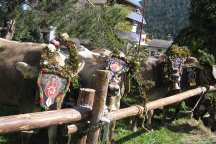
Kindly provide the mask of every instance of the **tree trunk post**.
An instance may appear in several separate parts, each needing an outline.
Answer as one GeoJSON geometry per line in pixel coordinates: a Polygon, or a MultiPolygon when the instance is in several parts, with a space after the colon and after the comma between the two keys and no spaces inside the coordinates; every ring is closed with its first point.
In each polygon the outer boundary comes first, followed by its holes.
{"type": "MultiPolygon", "coordinates": [[[[106,103],[107,92],[108,88],[109,78],[109,72],[104,70],[97,70],[96,73],[96,85],[95,89],[96,89],[95,99],[93,105],[93,107],[91,115],[90,124],[91,126],[95,125],[99,123],[104,113],[104,107],[106,103]]],[[[100,130],[99,128],[95,128],[90,132],[88,133],[87,142],[89,144],[98,144],[99,134],[100,130]]]]}
{"type": "MultiPolygon", "coordinates": [[[[81,88],[80,91],[79,96],[77,102],[77,106],[91,106],[92,108],[93,104],[93,103],[95,95],[95,90],[86,88],[81,88]]],[[[74,136],[74,139],[69,143],[74,144],[86,144],[87,136],[87,134],[81,134],[81,135],[78,133],[77,132],[74,136]]],[[[80,128],[82,125],[83,124],[80,124],[80,128]]],[[[67,127],[71,127],[69,126],[71,125],[67,126],[67,127]]],[[[71,136],[70,134],[69,138],[71,136]]]]}

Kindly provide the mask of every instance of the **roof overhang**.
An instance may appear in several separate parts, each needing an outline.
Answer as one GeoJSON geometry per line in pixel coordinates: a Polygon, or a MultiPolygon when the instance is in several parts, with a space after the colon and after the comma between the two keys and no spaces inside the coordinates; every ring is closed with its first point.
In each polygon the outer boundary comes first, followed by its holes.
{"type": "Polygon", "coordinates": [[[137,13],[132,11],[132,12],[126,17],[137,22],[142,23],[143,21],[143,24],[146,24],[146,22],[143,16],[137,13]]]}
{"type": "Polygon", "coordinates": [[[129,40],[129,41],[138,43],[140,38],[140,36],[138,34],[130,32],[124,32],[126,31],[122,32],[124,31],[120,32],[117,32],[116,34],[120,39],[129,40]]]}

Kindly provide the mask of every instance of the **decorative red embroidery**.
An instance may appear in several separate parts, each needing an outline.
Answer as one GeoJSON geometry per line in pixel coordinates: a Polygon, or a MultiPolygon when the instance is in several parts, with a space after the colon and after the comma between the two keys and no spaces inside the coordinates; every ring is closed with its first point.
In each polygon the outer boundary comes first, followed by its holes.
{"type": "Polygon", "coordinates": [[[45,95],[49,98],[55,98],[57,96],[58,92],[58,88],[57,84],[52,81],[50,82],[49,83],[45,88],[45,95]]]}

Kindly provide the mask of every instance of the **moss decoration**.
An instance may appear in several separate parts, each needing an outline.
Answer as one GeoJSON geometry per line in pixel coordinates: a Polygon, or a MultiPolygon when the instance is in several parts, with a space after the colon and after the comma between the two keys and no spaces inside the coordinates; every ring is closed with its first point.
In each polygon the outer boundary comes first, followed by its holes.
{"type": "Polygon", "coordinates": [[[186,47],[185,46],[181,47],[177,45],[172,45],[170,49],[170,55],[177,57],[187,57],[191,56],[190,50],[186,47]]]}

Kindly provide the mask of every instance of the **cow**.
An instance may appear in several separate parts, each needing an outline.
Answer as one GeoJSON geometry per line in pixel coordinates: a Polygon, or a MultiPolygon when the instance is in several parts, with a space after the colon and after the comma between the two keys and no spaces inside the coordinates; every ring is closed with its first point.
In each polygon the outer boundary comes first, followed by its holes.
{"type": "MultiPolygon", "coordinates": [[[[214,78],[212,74],[212,70],[216,69],[215,68],[207,67],[200,65],[196,58],[192,57],[187,58],[178,65],[178,69],[175,65],[174,61],[170,60],[170,58],[163,54],[162,58],[154,59],[156,58],[150,58],[146,60],[143,64],[144,71],[142,72],[143,80],[150,80],[154,82],[155,82],[155,86],[150,89],[146,93],[148,100],[149,101],[153,101],[173,94],[173,91],[175,94],[181,92],[192,88],[193,87],[188,87],[188,82],[189,81],[185,82],[187,76],[189,76],[185,72],[186,69],[193,67],[197,70],[198,74],[197,75],[197,80],[202,81],[202,85],[200,84],[196,86],[201,86],[205,85],[204,82],[207,78],[209,83],[209,84],[213,82],[214,78]],[[168,57],[168,62],[167,60],[168,57]]],[[[151,119],[153,115],[153,110],[147,112],[147,128],[152,128],[151,121],[151,119]]],[[[180,103],[178,103],[178,109],[177,109],[173,118],[175,118],[180,109],[180,103]]],[[[194,105],[192,105],[188,103],[188,106],[192,107],[194,105]]],[[[163,119],[165,114],[166,110],[163,114],[163,119]]],[[[190,98],[187,100],[191,102],[190,98]]],[[[198,98],[196,97],[192,98],[191,99],[198,98]]]]}
{"type": "MultiPolygon", "coordinates": [[[[97,69],[102,70],[108,70],[110,71],[110,75],[108,87],[107,97],[106,101],[107,105],[109,111],[114,111],[120,108],[120,100],[124,92],[124,83],[126,76],[126,72],[128,68],[128,64],[127,63],[124,59],[124,57],[123,53],[120,53],[120,56],[116,56],[114,55],[109,51],[105,49],[99,48],[101,49],[95,49],[91,51],[93,54],[87,58],[85,55],[79,56],[81,57],[85,57],[83,58],[85,61],[85,65],[81,71],[80,71],[79,75],[81,82],[82,87],[87,88],[95,88],[95,80],[94,76],[96,72],[97,69]],[[115,64],[118,63],[118,65],[115,64]],[[94,54],[96,53],[97,55],[94,54]]],[[[111,122],[109,139],[112,143],[114,141],[113,137],[113,133],[115,126],[115,122],[111,122]]],[[[85,53],[90,53],[87,49],[85,53]]]]}
{"type": "MultiPolygon", "coordinates": [[[[41,111],[41,107],[35,103],[36,98],[37,80],[39,71],[38,69],[40,64],[41,56],[43,49],[47,48],[47,44],[27,43],[28,42],[23,43],[14,41],[11,41],[0,38],[0,92],[1,90],[0,97],[0,103],[4,103],[2,104],[17,106],[20,114],[41,111]]],[[[49,144],[55,144],[56,127],[52,127],[48,129],[49,137],[49,144]]],[[[65,60],[63,55],[59,53],[55,53],[55,58],[57,62],[60,66],[64,66],[64,60],[65,60]]]]}
{"type": "MultiPolygon", "coordinates": [[[[208,64],[201,65],[198,69],[197,66],[193,64],[198,62],[194,58],[192,64],[187,64],[183,71],[181,83],[182,87],[182,91],[184,91],[200,86],[204,86],[208,88],[211,85],[215,85],[216,83],[216,66],[214,65],[212,66],[208,64]]],[[[215,131],[216,127],[216,118],[215,101],[212,101],[208,95],[207,92],[189,98],[184,101],[186,106],[192,109],[191,111],[188,111],[193,114],[193,118],[197,120],[201,119],[204,123],[204,117],[207,113],[209,115],[208,122],[207,126],[211,128],[212,131],[215,131]]]]}

